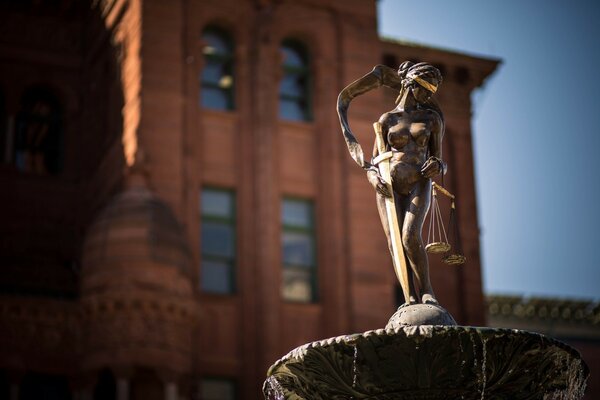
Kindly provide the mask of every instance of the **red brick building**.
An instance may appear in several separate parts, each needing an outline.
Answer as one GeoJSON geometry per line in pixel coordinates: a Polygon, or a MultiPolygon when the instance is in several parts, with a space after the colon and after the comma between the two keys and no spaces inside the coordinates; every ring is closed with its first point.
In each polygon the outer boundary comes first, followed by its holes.
{"type": "MultiPolygon", "coordinates": [[[[85,0],[0,0],[0,238],[0,397],[29,400],[44,395],[52,399],[257,399],[268,365],[295,346],[319,338],[382,327],[395,309],[397,287],[370,185],[347,154],[334,108],[339,90],[381,62],[395,67],[403,60],[425,60],[440,67],[445,81],[437,96],[445,113],[444,157],[451,170],[445,185],[457,195],[460,232],[468,262],[463,268],[445,268],[439,259],[432,259],[432,282],[440,301],[462,325],[484,325],[485,313],[481,281],[471,133],[471,93],[495,70],[498,61],[378,38],[375,1],[292,0],[85,0]]],[[[394,94],[382,89],[355,100],[350,110],[351,124],[366,150],[373,144],[372,122],[393,106],[394,94]]]]}

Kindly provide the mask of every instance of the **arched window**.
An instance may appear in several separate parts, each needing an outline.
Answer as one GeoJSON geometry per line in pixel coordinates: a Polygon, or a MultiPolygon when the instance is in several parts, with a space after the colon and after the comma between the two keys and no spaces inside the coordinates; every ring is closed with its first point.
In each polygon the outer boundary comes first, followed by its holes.
{"type": "Polygon", "coordinates": [[[13,162],[17,169],[21,171],[39,174],[55,174],[61,171],[62,167],[62,121],[61,108],[58,100],[54,94],[46,88],[37,87],[29,90],[23,96],[21,103],[21,110],[17,116],[16,129],[14,141],[14,153],[13,162]]]}
{"type": "Polygon", "coordinates": [[[202,35],[202,39],[204,43],[203,51],[204,59],[204,66],[201,76],[201,103],[203,107],[211,109],[222,110],[230,110],[234,109],[234,68],[233,43],[229,35],[221,29],[210,27],[205,29],[202,35]]]}
{"type": "Polygon", "coordinates": [[[308,54],[305,48],[301,43],[291,40],[287,40],[282,43],[281,50],[283,58],[283,78],[281,82],[279,91],[280,99],[279,115],[281,119],[300,121],[308,121],[312,120],[311,105],[309,63],[308,54]]]}

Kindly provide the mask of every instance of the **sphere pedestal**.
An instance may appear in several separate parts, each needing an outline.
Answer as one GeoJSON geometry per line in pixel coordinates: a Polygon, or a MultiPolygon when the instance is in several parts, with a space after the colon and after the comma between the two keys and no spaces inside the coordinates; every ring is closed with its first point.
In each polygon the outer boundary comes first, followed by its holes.
{"type": "Polygon", "coordinates": [[[307,344],[297,348],[278,361],[270,368],[263,390],[267,400],[316,400],[349,399],[388,400],[394,399],[413,400],[461,399],[562,400],[573,400],[582,398],[589,372],[577,351],[563,343],[536,333],[516,330],[434,325],[402,326],[419,318],[441,320],[452,317],[439,306],[420,304],[418,310],[409,306],[400,308],[388,324],[388,328],[332,338],[307,344]]]}
{"type": "Polygon", "coordinates": [[[399,307],[397,311],[392,316],[385,327],[386,331],[408,326],[434,325],[453,326],[457,325],[450,313],[438,304],[420,304],[406,305],[406,304],[399,307]]]}

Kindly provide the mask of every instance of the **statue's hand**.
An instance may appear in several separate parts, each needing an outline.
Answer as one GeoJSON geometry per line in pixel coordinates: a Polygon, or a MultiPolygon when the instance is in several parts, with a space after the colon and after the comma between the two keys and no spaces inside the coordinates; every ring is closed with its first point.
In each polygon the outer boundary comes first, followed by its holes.
{"type": "Polygon", "coordinates": [[[386,183],[383,179],[377,172],[373,170],[369,170],[367,173],[367,177],[369,181],[373,187],[376,191],[376,192],[385,197],[391,197],[391,194],[386,183]]]}
{"type": "Polygon", "coordinates": [[[421,169],[421,174],[426,178],[431,178],[439,174],[445,174],[446,170],[446,164],[440,159],[436,157],[430,157],[423,165],[421,169]]]}

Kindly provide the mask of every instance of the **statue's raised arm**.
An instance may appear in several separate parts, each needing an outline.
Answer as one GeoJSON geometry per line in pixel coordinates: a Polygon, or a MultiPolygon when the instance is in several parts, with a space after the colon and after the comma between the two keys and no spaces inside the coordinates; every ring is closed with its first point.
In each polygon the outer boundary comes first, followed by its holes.
{"type": "Polygon", "coordinates": [[[373,70],[347,86],[340,92],[337,102],[337,111],[339,118],[343,135],[350,153],[355,162],[361,167],[367,169],[372,165],[364,161],[364,154],[362,149],[351,129],[348,120],[348,109],[351,101],[356,97],[374,89],[384,86],[400,91],[402,83],[397,71],[387,66],[381,65],[376,65],[373,70]]]}

